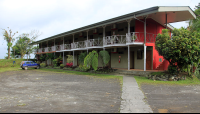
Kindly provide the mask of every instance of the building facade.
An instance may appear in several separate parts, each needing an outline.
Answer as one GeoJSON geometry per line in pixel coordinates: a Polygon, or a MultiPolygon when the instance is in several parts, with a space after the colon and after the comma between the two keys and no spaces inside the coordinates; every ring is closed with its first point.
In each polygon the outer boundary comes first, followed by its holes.
{"type": "MultiPolygon", "coordinates": [[[[78,66],[78,55],[82,52],[86,52],[88,53],[95,49],[98,52],[102,50],[108,50],[111,59],[108,66],[113,68],[132,69],[153,70],[167,70],[169,63],[161,56],[160,56],[155,48],[155,42],[157,34],[162,32],[162,29],[168,28],[170,31],[174,29],[169,23],[184,21],[191,19],[195,19],[196,16],[189,6],[184,6],[175,7],[165,6],[157,6],[128,14],[117,17],[83,27],[76,29],[47,38],[34,42],[29,45],[37,45],[39,49],[35,53],[37,57],[41,56],[42,54],[49,53],[53,53],[59,56],[59,55],[63,57],[63,64],[66,64],[67,60],[67,55],[73,55],[73,66],[78,66]]],[[[99,57],[99,67],[102,67],[101,61],[99,57]]]]}

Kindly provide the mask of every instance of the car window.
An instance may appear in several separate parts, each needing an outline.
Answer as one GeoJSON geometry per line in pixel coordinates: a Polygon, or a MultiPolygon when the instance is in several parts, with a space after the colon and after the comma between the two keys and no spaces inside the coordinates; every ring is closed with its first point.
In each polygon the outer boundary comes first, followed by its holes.
{"type": "Polygon", "coordinates": [[[26,64],[30,64],[30,62],[26,62],[26,64]]]}
{"type": "Polygon", "coordinates": [[[29,63],[33,64],[35,63],[31,62],[29,63]]]}

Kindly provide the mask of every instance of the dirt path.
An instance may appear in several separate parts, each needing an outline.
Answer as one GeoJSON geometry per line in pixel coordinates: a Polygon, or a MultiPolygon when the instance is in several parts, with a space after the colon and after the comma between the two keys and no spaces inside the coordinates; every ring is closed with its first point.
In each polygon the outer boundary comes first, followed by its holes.
{"type": "Polygon", "coordinates": [[[116,79],[102,79],[94,77],[89,76],[77,75],[69,75],[62,73],[43,72],[36,70],[29,70],[25,71],[23,70],[21,71],[17,71],[0,73],[0,112],[3,113],[7,112],[12,113],[18,112],[25,113],[43,113],[41,112],[49,113],[47,112],[54,113],[59,113],[63,112],[72,113],[79,113],[77,112],[86,113],[112,113],[119,112],[120,108],[121,100],[121,87],[119,81],[116,79]]]}

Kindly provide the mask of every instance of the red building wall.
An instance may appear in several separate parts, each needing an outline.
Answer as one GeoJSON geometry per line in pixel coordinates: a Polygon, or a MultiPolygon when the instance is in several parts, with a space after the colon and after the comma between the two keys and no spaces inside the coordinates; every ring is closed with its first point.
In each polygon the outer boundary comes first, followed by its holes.
{"type": "MultiPolygon", "coordinates": [[[[161,69],[166,70],[167,70],[169,63],[166,59],[165,62],[163,56],[159,56],[158,52],[155,48],[155,43],[146,43],[146,46],[152,46],[153,48],[153,70],[156,70],[157,66],[158,68],[160,64],[163,64],[161,69]],[[162,58],[162,62],[159,62],[159,58],[162,58]]],[[[146,22],[146,32],[149,33],[155,34],[162,33],[162,29],[164,29],[166,28],[152,19],[147,19],[146,22]]],[[[144,23],[140,21],[136,20],[135,21],[135,32],[144,32],[144,23]]]]}

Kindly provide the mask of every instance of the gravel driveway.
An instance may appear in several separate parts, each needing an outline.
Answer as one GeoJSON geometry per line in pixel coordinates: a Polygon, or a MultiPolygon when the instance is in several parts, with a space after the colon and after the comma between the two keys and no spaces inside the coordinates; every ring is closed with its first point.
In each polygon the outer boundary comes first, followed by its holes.
{"type": "Polygon", "coordinates": [[[169,85],[147,85],[143,84],[141,87],[141,88],[146,96],[147,98],[148,103],[152,109],[154,113],[199,113],[200,111],[200,85],[190,86],[185,86],[173,85],[175,86],[169,85]]]}
{"type": "Polygon", "coordinates": [[[77,112],[86,113],[112,113],[119,112],[120,108],[121,100],[121,88],[119,80],[115,79],[104,79],[91,76],[77,75],[72,75],[61,73],[45,72],[33,69],[32,71],[31,69],[26,71],[25,70],[0,73],[0,113],[7,113],[5,112],[13,113],[17,112],[26,113],[44,113],[42,112],[49,113],[47,112],[54,113],[63,113],[61,112],[70,113],[79,113],[77,112]]]}

